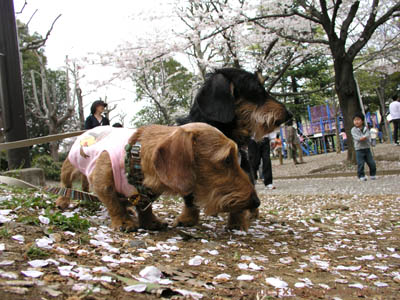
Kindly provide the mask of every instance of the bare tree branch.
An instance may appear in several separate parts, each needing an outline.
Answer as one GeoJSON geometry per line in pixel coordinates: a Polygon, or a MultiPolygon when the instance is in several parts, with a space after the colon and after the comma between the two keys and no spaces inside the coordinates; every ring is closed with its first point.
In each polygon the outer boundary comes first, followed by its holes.
{"type": "Polygon", "coordinates": [[[44,46],[48,39],[53,29],[56,22],[61,16],[61,14],[56,17],[56,18],[53,22],[50,28],[46,34],[45,38],[33,41],[25,46],[20,48],[20,51],[32,50],[36,50],[44,46]]]}
{"type": "Polygon", "coordinates": [[[27,4],[27,1],[25,0],[23,5],[20,11],[15,12],[15,14],[21,14],[25,8],[27,4]]]}

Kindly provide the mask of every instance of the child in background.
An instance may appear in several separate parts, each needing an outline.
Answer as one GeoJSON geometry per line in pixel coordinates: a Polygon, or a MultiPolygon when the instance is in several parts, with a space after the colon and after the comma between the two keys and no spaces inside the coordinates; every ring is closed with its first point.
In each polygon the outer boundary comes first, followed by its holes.
{"type": "Polygon", "coordinates": [[[370,131],[371,139],[371,143],[372,147],[375,147],[376,146],[376,142],[378,137],[378,133],[379,133],[377,128],[373,125],[372,126],[372,127],[370,131]]]}
{"type": "Polygon", "coordinates": [[[354,127],[350,130],[353,138],[355,151],[356,151],[357,169],[357,174],[358,178],[362,181],[366,181],[367,179],[365,176],[364,165],[366,162],[370,170],[370,179],[375,181],[376,177],[376,165],[374,160],[372,156],[372,153],[370,148],[371,144],[370,137],[370,133],[368,129],[364,124],[364,115],[360,113],[356,113],[353,118],[354,127]]]}
{"type": "Polygon", "coordinates": [[[280,165],[283,165],[282,145],[282,142],[280,138],[280,134],[278,133],[274,141],[274,145],[273,149],[276,155],[279,157],[280,165]]]}

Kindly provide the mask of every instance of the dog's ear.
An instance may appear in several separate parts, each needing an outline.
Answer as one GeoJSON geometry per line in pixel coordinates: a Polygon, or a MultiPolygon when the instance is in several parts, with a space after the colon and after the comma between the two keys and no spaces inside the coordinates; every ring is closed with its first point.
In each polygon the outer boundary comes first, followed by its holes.
{"type": "Polygon", "coordinates": [[[159,177],[161,182],[175,192],[182,195],[186,195],[192,192],[194,183],[193,165],[194,163],[193,142],[194,138],[192,133],[178,127],[176,131],[158,146],[153,155],[153,160],[157,176],[159,177]]]}
{"type": "Polygon", "coordinates": [[[206,118],[210,120],[215,121],[222,123],[228,123],[232,121],[235,117],[234,104],[234,86],[224,75],[220,74],[214,74],[208,79],[203,87],[195,99],[201,112],[206,118]]]}

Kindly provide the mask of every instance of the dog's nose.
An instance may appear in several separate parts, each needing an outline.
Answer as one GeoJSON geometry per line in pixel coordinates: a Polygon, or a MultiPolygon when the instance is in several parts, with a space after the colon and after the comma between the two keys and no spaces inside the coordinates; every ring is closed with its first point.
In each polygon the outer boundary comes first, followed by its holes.
{"type": "Polygon", "coordinates": [[[260,201],[256,193],[254,191],[251,195],[250,203],[250,207],[251,209],[258,208],[260,205],[260,201]]]}

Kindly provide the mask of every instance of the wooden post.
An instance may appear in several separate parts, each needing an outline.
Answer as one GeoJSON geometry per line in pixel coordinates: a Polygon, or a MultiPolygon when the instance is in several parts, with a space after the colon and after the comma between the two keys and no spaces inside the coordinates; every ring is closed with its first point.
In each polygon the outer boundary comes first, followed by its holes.
{"type": "MultiPolygon", "coordinates": [[[[1,0],[0,3],[0,91],[0,99],[3,110],[4,126],[5,130],[6,142],[10,142],[25,139],[27,138],[23,93],[17,34],[15,15],[14,11],[13,0],[1,0]]],[[[12,169],[30,166],[29,148],[21,148],[8,151],[8,168],[12,169]]]]}

